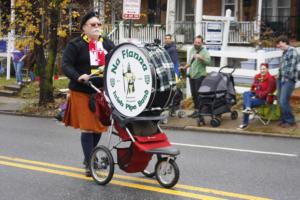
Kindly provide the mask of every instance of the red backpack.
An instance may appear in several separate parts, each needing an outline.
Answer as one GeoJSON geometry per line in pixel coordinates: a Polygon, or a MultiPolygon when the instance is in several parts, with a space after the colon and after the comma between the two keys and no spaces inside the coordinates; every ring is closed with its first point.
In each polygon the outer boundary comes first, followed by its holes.
{"type": "Polygon", "coordinates": [[[111,115],[111,110],[104,96],[104,93],[102,89],[101,88],[101,92],[96,94],[95,99],[95,113],[102,124],[106,126],[110,126],[111,125],[111,121],[110,117],[111,115]]]}

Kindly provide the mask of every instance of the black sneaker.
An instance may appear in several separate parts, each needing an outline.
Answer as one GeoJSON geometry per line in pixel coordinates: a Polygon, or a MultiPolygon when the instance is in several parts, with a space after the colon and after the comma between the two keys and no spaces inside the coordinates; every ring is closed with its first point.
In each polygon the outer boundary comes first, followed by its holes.
{"type": "Polygon", "coordinates": [[[92,175],[91,171],[89,167],[86,167],[85,169],[85,173],[86,177],[92,177],[92,175]]]}

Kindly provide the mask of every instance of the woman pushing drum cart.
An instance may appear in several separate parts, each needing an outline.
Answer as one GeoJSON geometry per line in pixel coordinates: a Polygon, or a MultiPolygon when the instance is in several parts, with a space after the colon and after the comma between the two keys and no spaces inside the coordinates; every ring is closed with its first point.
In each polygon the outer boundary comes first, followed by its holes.
{"type": "Polygon", "coordinates": [[[172,147],[166,135],[160,128],[158,122],[166,118],[160,115],[169,105],[176,89],[175,82],[175,76],[173,64],[166,51],[162,48],[154,44],[147,44],[140,47],[130,43],[124,43],[115,48],[107,65],[104,72],[104,79],[105,91],[102,91],[93,86],[92,79],[89,83],[97,92],[96,102],[97,106],[96,112],[101,113],[99,120],[106,125],[110,125],[108,132],[108,141],[107,146],[100,145],[94,149],[90,161],[90,168],[92,176],[96,183],[103,185],[109,183],[113,176],[115,164],[118,164],[120,169],[129,173],[144,172],[154,154],[158,158],[154,171],[156,178],[161,186],[168,188],[172,188],[178,181],[179,177],[179,169],[175,161],[176,157],[180,153],[178,149],[172,147]],[[112,145],[112,135],[119,137],[119,143],[112,145]],[[116,152],[115,160],[113,156],[112,152],[116,152]],[[102,113],[107,113],[106,117],[102,113]]]}

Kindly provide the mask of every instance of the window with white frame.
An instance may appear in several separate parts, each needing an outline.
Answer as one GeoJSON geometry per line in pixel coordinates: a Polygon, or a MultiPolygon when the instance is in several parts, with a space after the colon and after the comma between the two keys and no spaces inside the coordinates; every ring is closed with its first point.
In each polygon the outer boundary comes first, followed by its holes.
{"type": "Polygon", "coordinates": [[[229,9],[231,10],[231,16],[233,16],[234,17],[236,13],[237,3],[237,1],[235,0],[223,0],[223,4],[222,15],[225,15],[226,14],[226,10],[229,9]]]}
{"type": "Polygon", "coordinates": [[[185,21],[194,21],[194,11],[195,7],[193,3],[193,0],[186,0],[185,3],[186,3],[185,8],[185,21]]]}
{"type": "Polygon", "coordinates": [[[194,21],[194,11],[195,7],[193,3],[193,0],[176,0],[176,21],[194,21]]]}
{"type": "Polygon", "coordinates": [[[184,0],[177,0],[176,3],[176,21],[184,21],[184,9],[183,11],[184,5],[184,0]]]}
{"type": "Polygon", "coordinates": [[[284,22],[286,18],[290,16],[291,4],[291,0],[264,0],[263,2],[263,6],[262,15],[265,20],[272,22],[280,21],[284,22]]]}

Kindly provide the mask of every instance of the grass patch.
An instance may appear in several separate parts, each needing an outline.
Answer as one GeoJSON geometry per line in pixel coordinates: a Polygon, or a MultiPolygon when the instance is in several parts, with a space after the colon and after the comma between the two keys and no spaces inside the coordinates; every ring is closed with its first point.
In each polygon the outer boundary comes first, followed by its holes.
{"type": "Polygon", "coordinates": [[[63,89],[68,88],[69,79],[68,79],[64,77],[64,78],[58,80],[54,80],[53,83],[54,89],[63,89]]]}
{"type": "Polygon", "coordinates": [[[63,89],[68,88],[68,84],[69,80],[67,79],[58,79],[60,80],[55,80],[53,81],[54,93],[53,91],[54,98],[54,102],[52,103],[47,104],[47,106],[39,106],[39,92],[40,90],[38,82],[27,84],[22,90],[20,94],[21,97],[25,99],[27,101],[21,111],[23,113],[47,116],[55,116],[58,111],[60,105],[66,102],[64,95],[59,95],[61,94],[59,90],[59,89],[63,89]]]}
{"type": "Polygon", "coordinates": [[[14,78],[12,78],[8,80],[7,81],[5,76],[0,76],[0,88],[2,89],[4,85],[7,85],[16,84],[16,79],[14,78]]]}

